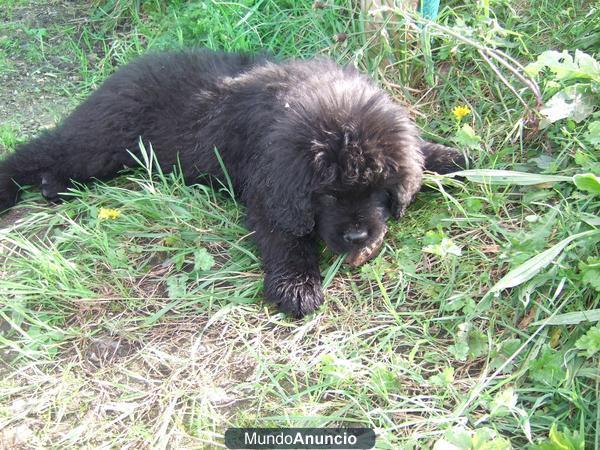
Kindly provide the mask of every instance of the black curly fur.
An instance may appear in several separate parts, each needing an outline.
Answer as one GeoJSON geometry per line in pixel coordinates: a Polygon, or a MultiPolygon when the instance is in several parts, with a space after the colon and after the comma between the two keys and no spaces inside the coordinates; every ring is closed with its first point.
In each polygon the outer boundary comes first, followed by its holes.
{"type": "Polygon", "coordinates": [[[310,313],[323,302],[316,241],[321,237],[334,252],[346,252],[362,248],[381,234],[388,216],[399,217],[420,188],[423,168],[444,173],[464,164],[464,160],[455,150],[422,141],[407,114],[367,77],[350,67],[341,67],[325,58],[302,61],[275,62],[266,57],[198,51],[187,51],[145,56],[120,69],[58,126],[21,146],[0,163],[0,212],[16,203],[21,185],[37,185],[47,199],[56,201],[72,180],[108,179],[136,163],[127,150],[137,152],[140,137],[145,144],[151,143],[162,169],[167,172],[179,163],[187,183],[202,181],[204,176],[222,177],[222,170],[213,149],[219,150],[237,195],[248,207],[248,227],[252,229],[262,257],[265,274],[265,296],[285,311],[297,317],[310,313]]]}

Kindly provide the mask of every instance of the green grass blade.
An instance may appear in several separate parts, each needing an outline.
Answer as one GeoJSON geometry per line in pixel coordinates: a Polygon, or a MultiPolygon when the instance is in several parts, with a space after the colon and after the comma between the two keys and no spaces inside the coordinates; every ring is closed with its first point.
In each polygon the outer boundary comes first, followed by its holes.
{"type": "Polygon", "coordinates": [[[570,236],[536,256],[527,261],[509,272],[491,288],[489,292],[494,293],[498,292],[504,289],[515,287],[531,279],[554,260],[564,249],[568,245],[573,241],[580,238],[599,234],[600,230],[591,230],[570,236]]]}
{"type": "Polygon", "coordinates": [[[561,314],[546,320],[536,321],[529,326],[538,326],[542,324],[551,325],[574,325],[578,324],[582,322],[595,322],[600,321],[600,309],[595,309],[587,311],[580,311],[572,312],[561,314]]]}
{"type": "Polygon", "coordinates": [[[233,201],[237,204],[236,200],[232,181],[228,173],[228,171],[218,149],[215,146],[214,151],[227,183],[226,188],[224,185],[224,188],[227,192],[233,201]]]}
{"type": "Polygon", "coordinates": [[[505,170],[487,169],[475,169],[473,170],[467,170],[456,172],[446,175],[448,177],[463,177],[470,181],[477,183],[493,184],[498,185],[532,185],[546,183],[564,182],[563,181],[573,182],[572,177],[566,176],[538,174],[532,173],[505,170]]]}

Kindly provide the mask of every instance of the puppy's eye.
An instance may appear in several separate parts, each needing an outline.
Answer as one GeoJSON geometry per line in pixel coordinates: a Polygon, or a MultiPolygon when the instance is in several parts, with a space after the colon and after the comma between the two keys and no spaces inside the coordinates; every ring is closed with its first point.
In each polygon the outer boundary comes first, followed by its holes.
{"type": "Polygon", "coordinates": [[[378,191],[371,195],[378,203],[384,204],[388,204],[390,200],[390,196],[389,192],[385,191],[378,191]]]}

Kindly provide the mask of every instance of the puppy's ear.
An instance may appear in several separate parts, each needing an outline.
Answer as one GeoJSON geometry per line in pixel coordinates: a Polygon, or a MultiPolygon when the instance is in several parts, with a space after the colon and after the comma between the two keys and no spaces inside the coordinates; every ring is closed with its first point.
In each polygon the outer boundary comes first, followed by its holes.
{"type": "Polygon", "coordinates": [[[468,159],[461,153],[457,150],[446,146],[425,141],[420,141],[419,146],[423,159],[415,162],[419,164],[418,170],[415,166],[412,170],[408,170],[408,163],[405,162],[405,173],[401,176],[402,181],[394,189],[389,191],[391,199],[391,214],[396,219],[402,216],[406,208],[413,200],[416,194],[421,187],[421,177],[423,169],[429,171],[444,174],[466,169],[469,164],[468,159]]]}
{"type": "Polygon", "coordinates": [[[424,169],[428,171],[435,172],[439,174],[445,174],[462,170],[467,169],[469,165],[469,160],[462,153],[455,149],[446,146],[425,141],[422,141],[420,149],[425,159],[424,169]]]}
{"type": "Polygon", "coordinates": [[[406,173],[401,182],[397,184],[387,192],[390,198],[390,211],[393,218],[398,219],[403,215],[406,209],[414,199],[421,186],[422,173],[422,169],[420,169],[406,173]]]}
{"type": "Polygon", "coordinates": [[[307,161],[291,155],[288,149],[281,149],[270,153],[271,160],[264,162],[258,175],[263,179],[258,182],[267,189],[263,194],[264,202],[267,208],[266,213],[271,221],[287,232],[299,237],[309,234],[315,226],[314,211],[312,205],[312,192],[311,188],[314,174],[312,169],[307,161]]]}

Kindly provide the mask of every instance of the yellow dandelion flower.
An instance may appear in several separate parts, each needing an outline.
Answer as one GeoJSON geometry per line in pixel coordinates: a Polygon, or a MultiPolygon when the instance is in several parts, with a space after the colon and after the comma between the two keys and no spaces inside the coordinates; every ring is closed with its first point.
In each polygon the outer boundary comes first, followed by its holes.
{"type": "Polygon", "coordinates": [[[100,208],[98,215],[99,220],[100,219],[107,219],[114,220],[118,218],[121,214],[120,210],[108,208],[100,208]]]}
{"type": "Polygon", "coordinates": [[[454,108],[452,112],[454,116],[455,116],[457,120],[462,120],[463,118],[471,113],[471,109],[467,106],[462,106],[462,105],[454,108]]]}

